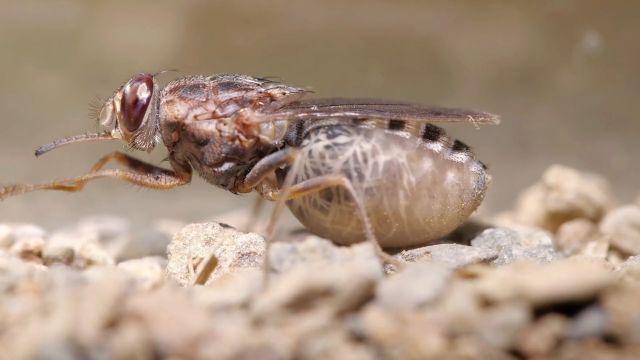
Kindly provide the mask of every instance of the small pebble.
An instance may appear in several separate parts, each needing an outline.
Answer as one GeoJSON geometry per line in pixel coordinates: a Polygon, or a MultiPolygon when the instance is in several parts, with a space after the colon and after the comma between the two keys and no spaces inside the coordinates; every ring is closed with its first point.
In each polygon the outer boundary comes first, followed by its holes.
{"type": "Polygon", "coordinates": [[[479,331],[483,340],[492,346],[500,349],[507,350],[514,348],[519,337],[524,332],[531,322],[532,314],[531,309],[528,304],[521,302],[511,302],[487,308],[483,313],[478,324],[481,328],[479,331]]]}
{"type": "Polygon", "coordinates": [[[176,234],[167,248],[168,260],[166,271],[168,275],[182,285],[192,284],[196,269],[200,263],[212,255],[217,258],[217,265],[208,280],[209,281],[227,273],[246,268],[257,268],[261,267],[265,246],[264,239],[255,233],[242,233],[232,228],[216,223],[200,223],[186,226],[176,234]]]}
{"type": "Polygon", "coordinates": [[[518,349],[524,354],[531,358],[540,357],[547,357],[553,350],[564,338],[569,321],[565,316],[553,313],[547,314],[542,317],[529,326],[520,337],[518,341],[518,349]]]}
{"type": "Polygon", "coordinates": [[[10,253],[29,261],[33,261],[40,262],[42,257],[42,253],[46,243],[42,237],[32,237],[22,236],[17,238],[13,244],[10,249],[10,253]]]}
{"type": "Polygon", "coordinates": [[[44,264],[49,266],[54,264],[58,264],[71,265],[73,262],[75,257],[75,253],[74,249],[69,247],[63,246],[49,246],[44,249],[43,254],[43,258],[44,264]]]}
{"type": "Polygon", "coordinates": [[[616,277],[604,260],[576,258],[569,258],[541,265],[526,261],[521,261],[482,272],[474,283],[475,289],[483,297],[492,302],[517,301],[525,301],[535,305],[569,302],[578,302],[590,299],[601,291],[605,290],[613,286],[616,281],[616,277]]]}
{"type": "Polygon", "coordinates": [[[37,247],[39,243],[45,244],[46,232],[43,228],[36,225],[30,224],[0,224],[0,247],[11,248],[15,245],[17,252],[17,248],[22,248],[37,247]],[[20,245],[16,245],[16,243],[21,243],[20,245]]]}
{"type": "Polygon", "coordinates": [[[84,268],[92,266],[111,266],[115,265],[115,261],[111,255],[99,244],[92,242],[88,242],[81,245],[78,250],[76,254],[76,262],[80,268],[84,268]]]}
{"type": "Polygon", "coordinates": [[[393,309],[404,308],[413,308],[418,307],[433,301],[444,292],[448,284],[452,271],[450,267],[442,263],[434,262],[418,262],[407,265],[405,269],[393,275],[386,277],[378,286],[376,290],[376,302],[382,306],[393,309]]]}
{"type": "Polygon", "coordinates": [[[630,344],[636,347],[640,345],[640,306],[638,306],[638,299],[640,299],[640,286],[636,283],[629,286],[615,288],[605,293],[601,302],[607,315],[606,328],[607,326],[607,333],[617,341],[623,344],[630,344]]]}
{"type": "Polygon", "coordinates": [[[583,218],[578,218],[564,223],[560,226],[555,236],[555,243],[558,249],[566,255],[573,255],[581,252],[587,245],[590,242],[598,239],[600,235],[598,228],[593,222],[583,218]]]}
{"type": "Polygon", "coordinates": [[[607,181],[598,175],[579,171],[565,166],[553,165],[545,171],[540,182],[525,190],[519,197],[515,211],[515,216],[518,221],[524,224],[536,226],[554,232],[564,223],[573,219],[582,218],[595,222],[601,219],[614,202],[612,192],[607,181]]]}
{"type": "Polygon", "coordinates": [[[0,247],[3,248],[9,248],[12,244],[14,240],[12,238],[12,227],[9,225],[0,223],[0,247]]]}
{"type": "Polygon", "coordinates": [[[598,305],[594,305],[586,308],[578,313],[568,326],[566,334],[567,338],[575,340],[579,339],[603,337],[605,335],[607,328],[608,317],[605,309],[598,305]]]}
{"type": "Polygon", "coordinates": [[[368,299],[372,298],[376,282],[382,278],[382,270],[380,266],[376,268],[364,260],[351,263],[333,264],[318,264],[305,267],[297,267],[274,278],[264,294],[256,299],[252,306],[251,312],[259,319],[271,319],[275,321],[280,321],[285,317],[304,312],[318,312],[323,320],[327,316],[334,316],[355,309],[368,299]]]}
{"type": "Polygon", "coordinates": [[[527,229],[519,231],[504,228],[486,229],[477,237],[470,242],[472,246],[497,252],[497,258],[492,262],[497,265],[505,265],[520,259],[525,259],[541,263],[549,262],[559,258],[559,254],[555,251],[551,237],[544,231],[527,229]]]}
{"type": "Polygon", "coordinates": [[[160,257],[145,257],[143,258],[139,258],[118,263],[117,268],[123,270],[132,275],[143,289],[151,289],[157,287],[163,282],[164,276],[164,270],[166,266],[167,260],[160,257]]]}
{"type": "Polygon", "coordinates": [[[404,261],[409,262],[426,261],[443,263],[452,268],[458,268],[473,264],[494,260],[498,257],[498,252],[496,249],[456,244],[438,244],[413,249],[403,250],[394,257],[404,261]]]}
{"type": "Polygon", "coordinates": [[[304,233],[294,241],[286,242],[274,242],[271,246],[270,256],[271,270],[277,273],[285,272],[298,267],[305,267],[311,265],[318,265],[350,263],[358,261],[364,261],[375,267],[379,266],[379,261],[372,249],[371,245],[365,242],[348,246],[337,246],[328,240],[308,233],[304,233]]]}
{"type": "Polygon", "coordinates": [[[640,255],[640,206],[632,205],[617,208],[608,213],[602,221],[600,225],[600,230],[605,234],[609,236],[612,246],[629,255],[640,255]]]}
{"type": "Polygon", "coordinates": [[[587,243],[579,254],[584,256],[591,257],[602,258],[602,259],[606,258],[613,263],[609,257],[607,256],[611,255],[610,246],[607,236],[601,236],[599,239],[591,241],[587,243]]]}
{"type": "Polygon", "coordinates": [[[640,284],[640,256],[633,256],[628,258],[622,263],[618,266],[617,271],[622,276],[622,280],[626,282],[627,284],[632,285],[640,284]]]}

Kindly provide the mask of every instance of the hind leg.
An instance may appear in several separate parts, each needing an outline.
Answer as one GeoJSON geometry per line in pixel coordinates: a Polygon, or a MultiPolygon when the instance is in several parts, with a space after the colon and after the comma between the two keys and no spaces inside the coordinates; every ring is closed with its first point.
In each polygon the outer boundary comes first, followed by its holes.
{"type": "Polygon", "coordinates": [[[349,179],[342,175],[338,174],[331,174],[313,178],[291,186],[288,190],[283,192],[282,197],[284,201],[291,200],[329,188],[336,187],[342,187],[351,195],[356,207],[356,215],[360,220],[363,225],[363,231],[366,239],[373,247],[377,255],[383,263],[387,263],[398,267],[402,267],[402,262],[383,251],[376,238],[374,232],[361,196],[356,190],[349,179]]]}
{"type": "Polygon", "coordinates": [[[254,189],[267,199],[276,201],[276,203],[267,226],[265,237],[266,247],[263,267],[266,284],[270,267],[270,257],[269,253],[271,241],[275,233],[278,223],[287,200],[290,200],[328,188],[338,186],[345,188],[351,195],[356,205],[357,215],[361,220],[366,240],[371,243],[377,255],[383,263],[388,263],[400,268],[403,263],[384,252],[377,241],[370,221],[365,209],[362,197],[355,189],[349,179],[342,175],[338,174],[325,175],[309,179],[293,185],[294,178],[301,166],[298,155],[298,150],[294,148],[286,148],[264,158],[254,166],[245,179],[241,187],[242,191],[254,189]],[[271,177],[276,170],[288,166],[288,173],[282,184],[278,187],[271,183],[271,177]],[[266,182],[268,186],[261,186],[266,182]]]}

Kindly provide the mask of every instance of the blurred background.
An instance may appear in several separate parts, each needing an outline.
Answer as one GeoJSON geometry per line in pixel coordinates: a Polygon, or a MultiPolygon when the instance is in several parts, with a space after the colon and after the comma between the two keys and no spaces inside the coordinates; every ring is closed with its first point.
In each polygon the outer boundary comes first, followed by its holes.
{"type": "MultiPolygon", "coordinates": [[[[494,213],[511,207],[518,192],[538,179],[544,169],[555,162],[606,175],[623,203],[636,195],[640,184],[638,98],[640,91],[640,2],[570,1],[336,1],[169,1],[0,0],[0,73],[0,125],[0,183],[31,182],[84,174],[101,155],[123,146],[114,142],[73,145],[36,159],[32,152],[37,146],[58,137],[95,130],[96,122],[88,117],[88,105],[95,97],[106,98],[135,72],[180,69],[180,73],[167,73],[160,80],[164,83],[179,75],[230,72],[277,77],[288,84],[311,87],[318,96],[380,97],[446,106],[467,107],[501,114],[503,123],[498,127],[448,126],[449,132],[474,147],[479,158],[489,165],[494,178],[482,212],[494,213]]],[[[252,198],[222,192],[196,178],[192,185],[165,192],[144,190],[110,180],[95,181],[78,194],[43,192],[8,199],[0,203],[0,221],[33,221],[47,226],[75,222],[78,217],[104,213],[124,216],[141,225],[160,217],[191,221],[207,219],[236,208],[250,206],[252,198]]],[[[158,163],[165,155],[161,146],[151,154],[139,153],[135,156],[158,163]]]]}

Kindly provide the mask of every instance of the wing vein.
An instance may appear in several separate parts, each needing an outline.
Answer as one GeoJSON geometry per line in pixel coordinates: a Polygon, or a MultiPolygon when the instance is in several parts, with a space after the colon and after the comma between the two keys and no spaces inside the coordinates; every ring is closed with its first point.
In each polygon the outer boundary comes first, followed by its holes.
{"type": "Polygon", "coordinates": [[[367,99],[327,98],[329,99],[308,99],[297,101],[270,112],[261,114],[265,121],[270,121],[279,119],[314,120],[332,118],[355,119],[353,118],[372,119],[399,120],[416,123],[458,123],[485,124],[497,124],[501,121],[498,116],[490,113],[464,109],[429,106],[402,102],[391,102],[387,100],[367,99]]]}

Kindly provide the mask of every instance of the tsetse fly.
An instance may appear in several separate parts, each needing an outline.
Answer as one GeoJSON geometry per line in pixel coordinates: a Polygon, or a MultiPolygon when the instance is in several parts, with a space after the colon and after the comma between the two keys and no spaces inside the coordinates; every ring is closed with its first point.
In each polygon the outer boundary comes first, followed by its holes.
{"type": "Polygon", "coordinates": [[[141,73],[132,77],[104,102],[98,118],[105,132],[66,137],[36,149],[36,157],[61,145],[84,141],[119,139],[132,149],[150,151],[161,141],[168,149],[169,169],[141,161],[124,152],[116,151],[101,158],[86,175],[40,184],[19,184],[0,187],[0,198],[37,190],[80,191],[87,182],[99,178],[114,178],[147,188],[168,189],[187,184],[191,181],[193,170],[210,183],[234,193],[257,192],[263,198],[277,202],[266,233],[272,233],[280,213],[285,204],[307,229],[338,244],[349,244],[369,240],[384,261],[393,261],[380,249],[415,246],[441,238],[463,223],[482,201],[490,179],[484,164],[476,159],[469,146],[448,136],[435,123],[497,124],[498,117],[489,113],[372,99],[304,99],[309,91],[267,79],[235,74],[180,77],[161,88],[154,74],[141,73]],[[122,168],[102,169],[109,162],[118,163],[122,168]]]}

